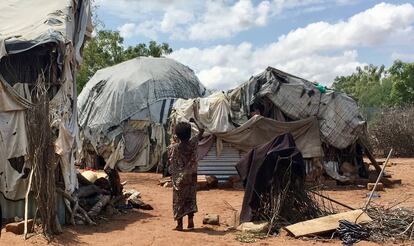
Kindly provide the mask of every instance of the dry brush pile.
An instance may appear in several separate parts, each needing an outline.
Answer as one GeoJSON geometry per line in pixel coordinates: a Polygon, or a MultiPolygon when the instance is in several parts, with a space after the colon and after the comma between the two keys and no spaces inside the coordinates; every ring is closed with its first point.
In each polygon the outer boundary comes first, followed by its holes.
{"type": "Polygon", "coordinates": [[[374,220],[365,226],[369,230],[370,234],[369,240],[380,243],[391,242],[401,243],[402,242],[408,242],[412,243],[414,239],[414,212],[412,209],[402,208],[385,208],[380,206],[376,206],[368,209],[367,213],[374,220]]]}
{"type": "Polygon", "coordinates": [[[281,228],[295,223],[320,217],[335,213],[336,211],[332,203],[324,199],[319,196],[320,191],[313,188],[306,187],[304,181],[294,173],[291,161],[288,165],[277,168],[278,171],[274,173],[274,177],[269,191],[259,194],[260,202],[259,208],[255,211],[253,213],[256,220],[263,220],[269,222],[268,236],[271,233],[277,233],[281,228]]]}
{"type": "Polygon", "coordinates": [[[392,148],[395,150],[394,155],[401,157],[410,157],[414,156],[414,105],[406,107],[387,109],[378,114],[376,118],[369,124],[368,129],[370,137],[370,142],[375,153],[379,155],[385,156],[387,151],[392,148]]]}

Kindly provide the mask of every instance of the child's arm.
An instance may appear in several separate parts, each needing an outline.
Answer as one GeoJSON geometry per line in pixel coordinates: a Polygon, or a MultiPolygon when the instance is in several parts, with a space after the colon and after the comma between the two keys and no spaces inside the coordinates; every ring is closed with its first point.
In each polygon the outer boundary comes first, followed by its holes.
{"type": "Polygon", "coordinates": [[[194,123],[196,126],[199,132],[197,137],[200,141],[202,139],[204,131],[205,131],[205,129],[199,126],[199,125],[195,120],[194,118],[190,118],[190,122],[194,123]]]}

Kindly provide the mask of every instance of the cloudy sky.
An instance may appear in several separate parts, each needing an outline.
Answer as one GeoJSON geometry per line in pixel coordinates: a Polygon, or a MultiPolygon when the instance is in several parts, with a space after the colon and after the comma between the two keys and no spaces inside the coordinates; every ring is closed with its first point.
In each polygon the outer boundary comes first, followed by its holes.
{"type": "Polygon", "coordinates": [[[169,56],[192,68],[207,87],[218,89],[229,89],[246,80],[251,76],[264,70],[268,65],[316,82],[330,85],[335,77],[352,73],[356,67],[366,64],[389,65],[396,59],[407,61],[414,61],[414,0],[390,0],[385,2],[373,0],[269,0],[265,1],[253,0],[96,0],[98,6],[98,15],[107,29],[119,30],[127,46],[152,40],[169,43],[175,51],[169,56]]]}

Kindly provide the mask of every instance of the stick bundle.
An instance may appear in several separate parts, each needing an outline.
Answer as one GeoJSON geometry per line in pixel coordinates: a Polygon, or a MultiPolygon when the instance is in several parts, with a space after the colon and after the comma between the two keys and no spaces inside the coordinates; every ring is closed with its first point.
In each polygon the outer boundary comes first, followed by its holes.
{"type": "Polygon", "coordinates": [[[273,182],[269,191],[265,193],[259,194],[260,200],[260,208],[255,213],[256,220],[263,220],[268,221],[270,225],[268,233],[274,232],[278,231],[281,227],[302,221],[316,218],[333,213],[333,207],[329,208],[328,204],[322,199],[317,200],[316,197],[306,190],[303,180],[294,173],[292,169],[292,161],[290,165],[280,166],[274,174],[273,182]]]}
{"type": "Polygon", "coordinates": [[[365,227],[370,228],[370,240],[375,242],[398,241],[414,240],[414,211],[410,209],[402,208],[391,209],[387,209],[383,207],[370,207],[367,211],[368,215],[374,220],[365,227]]]}
{"type": "Polygon", "coordinates": [[[44,81],[40,76],[33,91],[32,99],[34,106],[28,110],[27,119],[28,123],[27,128],[28,129],[29,151],[28,160],[33,170],[33,193],[37,208],[38,217],[40,220],[45,237],[50,240],[53,235],[63,232],[57,219],[56,185],[55,172],[57,166],[53,144],[52,133],[49,120],[49,100],[44,81]]]}

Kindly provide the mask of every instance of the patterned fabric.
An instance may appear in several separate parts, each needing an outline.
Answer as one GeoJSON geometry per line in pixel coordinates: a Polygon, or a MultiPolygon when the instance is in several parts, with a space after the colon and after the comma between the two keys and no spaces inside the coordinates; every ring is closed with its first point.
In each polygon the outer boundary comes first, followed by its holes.
{"type": "Polygon", "coordinates": [[[193,137],[187,145],[181,144],[174,144],[169,147],[169,162],[172,176],[173,190],[173,209],[174,219],[177,220],[185,216],[198,211],[196,201],[197,170],[197,155],[198,137],[193,137]]]}

